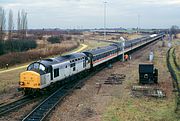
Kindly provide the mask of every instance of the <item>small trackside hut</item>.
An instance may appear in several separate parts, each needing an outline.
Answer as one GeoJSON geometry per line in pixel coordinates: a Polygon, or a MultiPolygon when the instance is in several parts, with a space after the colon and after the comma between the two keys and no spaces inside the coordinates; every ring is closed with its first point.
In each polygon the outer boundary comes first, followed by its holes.
{"type": "Polygon", "coordinates": [[[154,68],[154,65],[152,64],[139,64],[139,83],[142,84],[157,84],[158,82],[158,69],[154,68]]]}

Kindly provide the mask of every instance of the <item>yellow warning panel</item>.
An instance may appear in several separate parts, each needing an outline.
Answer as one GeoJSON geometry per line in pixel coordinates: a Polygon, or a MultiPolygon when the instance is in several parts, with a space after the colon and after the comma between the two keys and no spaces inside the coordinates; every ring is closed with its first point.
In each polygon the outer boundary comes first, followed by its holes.
{"type": "Polygon", "coordinates": [[[38,88],[39,90],[40,86],[40,74],[36,72],[32,71],[24,71],[26,72],[22,72],[20,75],[20,80],[19,85],[20,83],[20,88],[32,88],[37,89],[38,88]]]}

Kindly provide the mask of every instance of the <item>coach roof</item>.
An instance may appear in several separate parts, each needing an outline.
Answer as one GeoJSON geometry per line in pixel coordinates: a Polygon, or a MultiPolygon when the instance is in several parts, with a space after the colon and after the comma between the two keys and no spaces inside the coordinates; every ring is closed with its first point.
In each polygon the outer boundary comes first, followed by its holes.
{"type": "Polygon", "coordinates": [[[118,48],[114,45],[111,45],[109,46],[100,47],[95,49],[85,51],[84,53],[90,53],[94,56],[102,53],[116,49],[118,48]]]}

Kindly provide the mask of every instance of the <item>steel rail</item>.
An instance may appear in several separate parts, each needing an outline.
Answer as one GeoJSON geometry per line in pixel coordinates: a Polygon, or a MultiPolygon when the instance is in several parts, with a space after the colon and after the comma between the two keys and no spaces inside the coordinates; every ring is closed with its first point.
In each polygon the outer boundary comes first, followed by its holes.
{"type": "Polygon", "coordinates": [[[29,96],[25,96],[20,99],[10,103],[0,106],[0,116],[1,116],[9,112],[11,112],[11,111],[23,106],[24,105],[30,102],[31,100],[32,102],[32,97],[29,96]]]}

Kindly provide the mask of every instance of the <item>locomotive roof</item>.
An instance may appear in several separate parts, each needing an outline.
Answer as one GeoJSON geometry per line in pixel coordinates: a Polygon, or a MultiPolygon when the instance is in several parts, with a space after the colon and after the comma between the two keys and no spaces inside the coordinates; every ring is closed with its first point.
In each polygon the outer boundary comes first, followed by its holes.
{"type": "Polygon", "coordinates": [[[87,52],[92,54],[93,55],[97,55],[104,52],[111,50],[116,49],[116,46],[115,45],[112,45],[108,46],[101,47],[94,49],[85,51],[85,54],[87,52]]]}
{"type": "Polygon", "coordinates": [[[74,53],[72,54],[66,55],[53,58],[45,59],[38,61],[38,62],[43,64],[43,65],[47,67],[51,65],[61,63],[69,60],[73,60],[77,58],[85,57],[86,55],[83,53],[74,53]]]}

